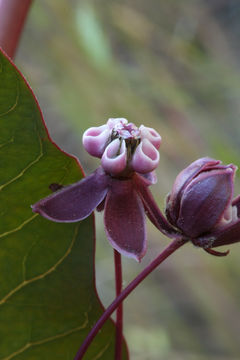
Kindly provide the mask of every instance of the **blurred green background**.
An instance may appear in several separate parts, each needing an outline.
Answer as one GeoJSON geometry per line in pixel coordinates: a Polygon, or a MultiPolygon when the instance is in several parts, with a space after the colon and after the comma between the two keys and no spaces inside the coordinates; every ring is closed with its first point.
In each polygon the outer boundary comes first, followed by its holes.
{"type": "MultiPolygon", "coordinates": [[[[95,0],[42,0],[34,1],[27,21],[16,59],[16,63],[29,81],[39,101],[50,133],[55,142],[65,150],[78,156],[86,173],[90,173],[99,163],[85,153],[81,144],[82,133],[87,127],[103,125],[109,117],[124,117],[138,125],[143,124],[155,128],[162,135],[161,162],[157,171],[158,184],[151,188],[160,206],[164,209],[164,199],[179,171],[197,158],[208,155],[224,162],[240,165],[240,73],[239,49],[240,27],[240,2],[236,0],[170,0],[166,1],[148,0],[95,0]]],[[[156,270],[125,302],[125,331],[132,360],[236,360],[240,358],[240,267],[239,262],[240,244],[233,245],[229,256],[225,258],[215,258],[188,244],[156,270]]],[[[112,251],[103,232],[102,215],[97,215],[97,285],[103,304],[108,305],[114,295],[112,251]]],[[[129,259],[123,259],[125,285],[168,244],[169,240],[164,237],[148,221],[148,252],[140,265],[129,259]]],[[[236,194],[240,192],[239,175],[235,187],[236,194]]]]}

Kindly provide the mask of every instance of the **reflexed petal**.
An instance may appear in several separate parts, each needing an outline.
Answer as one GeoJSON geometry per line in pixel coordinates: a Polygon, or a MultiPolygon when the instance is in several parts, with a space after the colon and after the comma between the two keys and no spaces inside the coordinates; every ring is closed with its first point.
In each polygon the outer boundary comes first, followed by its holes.
{"type": "Polygon", "coordinates": [[[139,128],[139,129],[141,132],[141,139],[147,139],[153,144],[156,149],[160,149],[159,148],[161,144],[161,137],[159,133],[152,128],[146,127],[143,125],[142,124],[139,128]]]}
{"type": "Polygon", "coordinates": [[[85,131],[83,135],[82,142],[83,140],[83,145],[85,149],[90,155],[101,158],[101,157],[103,153],[107,142],[110,136],[110,131],[107,126],[108,125],[101,125],[103,126],[96,127],[92,127],[85,131]]]}
{"type": "Polygon", "coordinates": [[[240,217],[240,195],[237,196],[237,197],[233,199],[232,204],[232,206],[237,208],[237,215],[239,219],[240,217]]]}
{"type": "Polygon", "coordinates": [[[134,185],[135,188],[138,194],[141,198],[144,205],[145,211],[146,214],[152,223],[163,233],[167,236],[171,238],[175,238],[175,239],[179,237],[179,232],[172,227],[163,215],[161,211],[155,201],[149,189],[149,183],[147,183],[143,176],[139,174],[135,173],[133,177],[134,185]]]}
{"type": "Polygon", "coordinates": [[[173,188],[167,200],[167,205],[166,214],[169,221],[173,224],[175,224],[177,219],[179,215],[180,205],[180,200],[185,187],[190,182],[206,167],[211,166],[215,166],[221,163],[220,161],[205,157],[206,158],[201,158],[197,160],[192,163],[186,168],[180,172],[176,179],[174,183],[173,188]]]}
{"type": "Polygon", "coordinates": [[[105,203],[104,219],[107,236],[112,246],[122,254],[128,257],[134,258],[139,262],[146,252],[146,241],[145,218],[143,205],[135,190],[131,180],[117,180],[113,179],[111,188],[108,193],[105,203]]]}
{"type": "Polygon", "coordinates": [[[211,235],[211,236],[215,237],[212,247],[217,247],[219,246],[232,244],[238,242],[240,242],[240,219],[238,219],[238,221],[232,224],[231,224],[220,231],[214,233],[214,231],[211,235]]]}
{"type": "Polygon", "coordinates": [[[153,171],[158,165],[160,157],[159,153],[155,147],[153,145],[148,139],[143,139],[136,149],[132,159],[131,165],[134,171],[141,173],[147,173],[153,171]]]}
{"type": "Polygon", "coordinates": [[[98,204],[98,207],[97,205],[96,209],[98,212],[102,212],[104,209],[105,203],[105,199],[107,198],[104,198],[102,202],[98,204]]]}
{"type": "Polygon", "coordinates": [[[148,173],[142,174],[135,174],[135,176],[140,176],[143,180],[147,186],[153,185],[157,183],[157,176],[155,171],[153,171],[148,173]]]}
{"type": "Polygon", "coordinates": [[[219,222],[216,224],[215,228],[218,229],[222,229],[231,224],[237,221],[238,219],[238,211],[237,206],[228,206],[225,211],[219,222]]]}
{"type": "Polygon", "coordinates": [[[112,174],[112,175],[116,175],[120,173],[125,169],[127,162],[127,158],[125,141],[120,142],[120,140],[119,139],[115,139],[107,146],[103,154],[101,161],[102,166],[106,172],[112,174]]]}
{"type": "Polygon", "coordinates": [[[33,211],[39,213],[44,217],[50,220],[58,222],[75,222],[83,219],[90,215],[97,205],[102,202],[106,195],[108,190],[108,186],[111,178],[105,174],[102,168],[98,168],[94,173],[74,184],[63,188],[63,189],[41,200],[32,206],[33,211]]]}
{"type": "Polygon", "coordinates": [[[235,171],[231,166],[221,170],[214,170],[202,173],[188,184],[183,192],[181,200],[179,216],[177,222],[177,226],[187,235],[191,237],[196,237],[212,229],[221,218],[232,200],[233,188],[233,179],[235,171]]]}
{"type": "Polygon", "coordinates": [[[217,251],[212,249],[213,248],[206,248],[203,250],[210,254],[217,257],[224,257],[228,255],[230,251],[231,250],[228,250],[224,252],[217,251]]]}

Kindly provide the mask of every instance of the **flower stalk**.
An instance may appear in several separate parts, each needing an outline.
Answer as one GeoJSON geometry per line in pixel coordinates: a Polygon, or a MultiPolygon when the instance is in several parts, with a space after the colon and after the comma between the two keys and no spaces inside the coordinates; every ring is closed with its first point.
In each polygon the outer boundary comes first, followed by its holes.
{"type": "MultiPolygon", "coordinates": [[[[122,358],[122,350],[123,328],[123,303],[121,302],[117,309],[116,314],[116,324],[115,345],[115,360],[121,360],[122,358]]],[[[122,290],[122,267],[121,254],[117,251],[114,248],[114,253],[115,275],[115,282],[116,294],[116,298],[121,294],[122,290]]]]}
{"type": "Polygon", "coordinates": [[[86,352],[91,343],[99,331],[107,320],[111,315],[126,298],[145,278],[165,260],[188,241],[183,240],[175,239],[145,268],[134,280],[132,280],[129,284],[120,294],[109,306],[102,315],[91,330],[78,351],[74,360],[81,360],[86,352]]]}

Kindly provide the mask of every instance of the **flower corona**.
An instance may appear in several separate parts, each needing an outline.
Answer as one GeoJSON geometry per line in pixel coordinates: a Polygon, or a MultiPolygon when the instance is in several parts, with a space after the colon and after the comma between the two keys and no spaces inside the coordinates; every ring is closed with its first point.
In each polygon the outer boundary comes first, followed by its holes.
{"type": "Polygon", "coordinates": [[[142,174],[148,173],[154,170],[158,165],[160,156],[158,150],[161,143],[161,137],[154,129],[146,127],[142,125],[138,128],[132,123],[130,123],[124,118],[110,118],[105,125],[97,127],[93,127],[85,131],[83,135],[83,146],[90,155],[101,158],[101,163],[104,170],[108,173],[114,176],[129,176],[135,171],[142,174]]]}

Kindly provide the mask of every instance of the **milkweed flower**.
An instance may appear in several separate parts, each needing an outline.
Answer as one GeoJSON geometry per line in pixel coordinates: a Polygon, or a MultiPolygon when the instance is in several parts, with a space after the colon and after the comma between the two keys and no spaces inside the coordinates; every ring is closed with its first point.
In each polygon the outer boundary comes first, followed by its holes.
{"type": "Polygon", "coordinates": [[[234,164],[226,165],[222,165],[220,161],[206,157],[197,160],[184,169],[177,177],[173,186],[171,193],[168,195],[166,205],[166,215],[169,222],[183,234],[185,238],[189,239],[196,245],[203,247],[209,252],[215,255],[226,255],[228,252],[222,253],[217,252],[211,249],[222,245],[226,245],[240,241],[240,195],[233,199],[234,185],[234,179],[237,168],[234,164]]]}
{"type": "Polygon", "coordinates": [[[172,228],[158,210],[151,195],[147,189],[149,185],[156,183],[157,179],[154,172],[159,162],[159,149],[161,142],[161,137],[155,130],[142,125],[138,128],[132,123],[123,118],[112,118],[104,125],[87,129],[83,135],[83,145],[89,154],[101,159],[101,166],[89,176],[76,183],[66,187],[43,199],[32,206],[33,211],[39,213],[47,219],[58,222],[75,222],[83,219],[90,215],[95,208],[104,210],[104,224],[107,237],[113,247],[122,254],[140,261],[146,252],[146,242],[145,211],[152,222],[166,234],[171,232],[172,228]]]}

